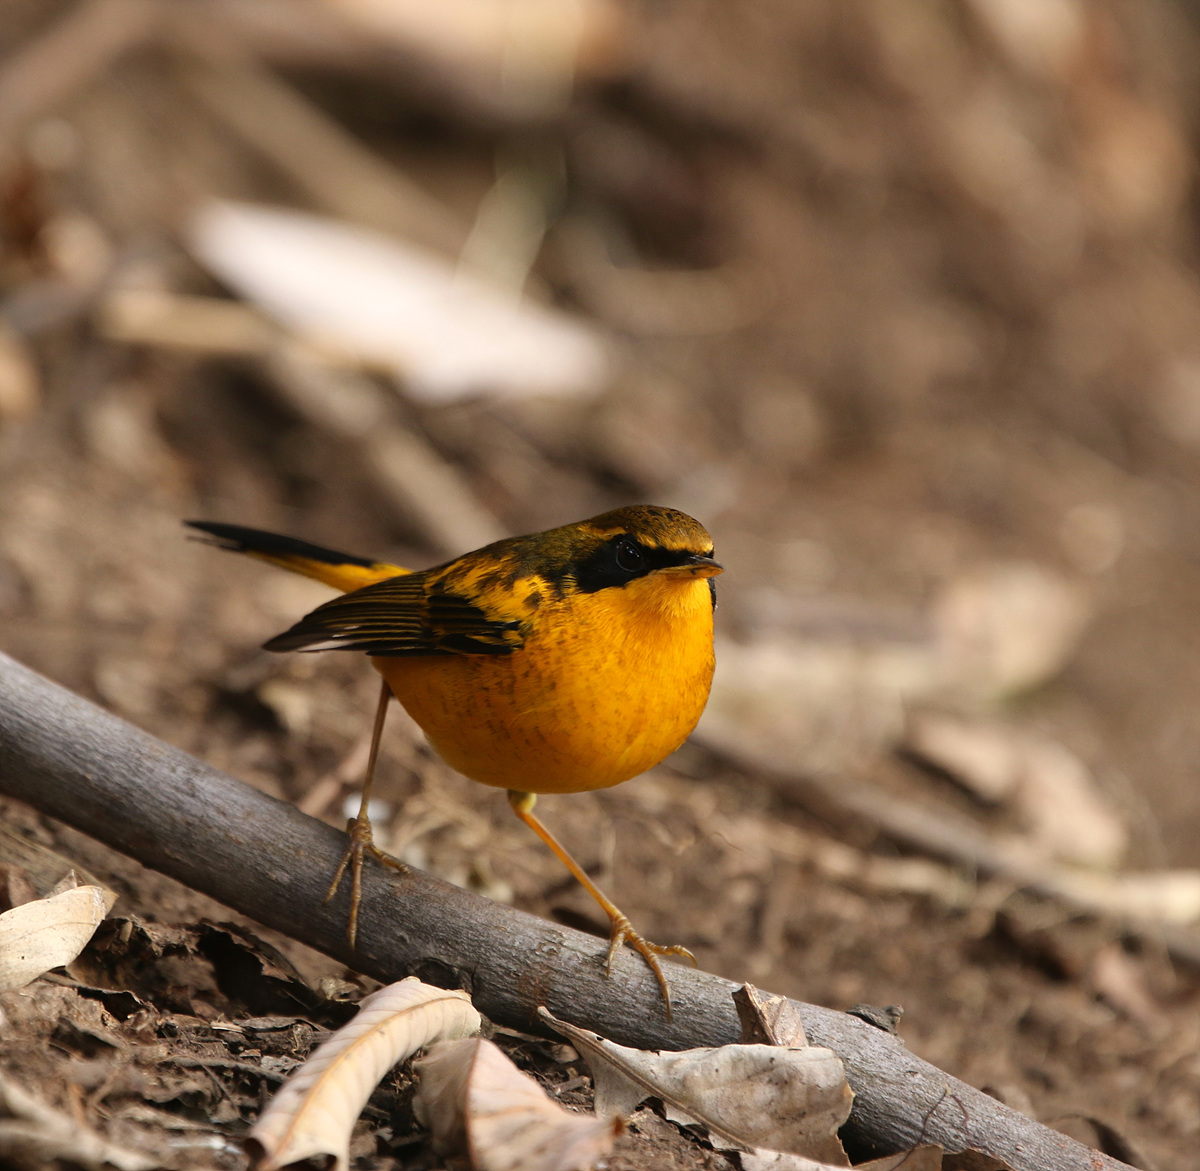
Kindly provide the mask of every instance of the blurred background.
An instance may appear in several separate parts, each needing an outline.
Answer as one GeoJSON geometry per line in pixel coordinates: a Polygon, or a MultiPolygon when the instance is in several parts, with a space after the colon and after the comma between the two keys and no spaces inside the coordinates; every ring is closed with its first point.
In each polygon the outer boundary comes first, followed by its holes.
{"type": "MultiPolygon", "coordinates": [[[[421,568],[490,541],[641,501],[678,507],[707,524],[721,561],[717,683],[698,735],[660,770],[610,792],[544,800],[538,809],[649,938],[692,947],[704,968],[815,1002],[902,1004],[911,1049],[1035,1116],[1143,1166],[1184,1169],[1200,1128],[1200,930],[1200,325],[1196,169],[1200,10],[1181,0],[656,0],[7,0],[0,17],[0,648],[218,766],[339,824],[362,769],[376,683],[360,656],[270,656],[255,648],[329,595],[322,587],[186,540],[182,518],[230,520],[421,568]]],[[[451,880],[603,934],[590,906],[493,793],[452,775],[399,716],[388,731],[377,824],[384,848],[451,880]]],[[[143,916],[165,915],[132,884],[124,892],[143,916]]]]}

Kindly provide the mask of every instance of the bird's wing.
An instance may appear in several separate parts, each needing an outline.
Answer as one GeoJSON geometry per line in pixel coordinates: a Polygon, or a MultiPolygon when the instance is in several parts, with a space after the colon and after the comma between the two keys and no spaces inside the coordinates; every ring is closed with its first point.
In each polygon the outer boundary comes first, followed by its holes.
{"type": "Polygon", "coordinates": [[[289,630],[264,644],[271,651],[347,649],[383,656],[447,654],[504,654],[519,649],[525,640],[521,622],[499,614],[447,588],[440,575],[418,572],[382,581],[337,598],[316,609],[289,630]]]}

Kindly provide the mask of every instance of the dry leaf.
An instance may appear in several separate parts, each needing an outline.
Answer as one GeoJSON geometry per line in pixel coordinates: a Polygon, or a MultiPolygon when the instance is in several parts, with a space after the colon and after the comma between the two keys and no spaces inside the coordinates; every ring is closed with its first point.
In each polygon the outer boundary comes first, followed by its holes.
{"type": "Polygon", "coordinates": [[[0,991],[11,991],[22,987],[51,969],[69,964],[76,959],[116,901],[116,894],[102,887],[88,885],[64,890],[50,897],[22,904],[0,915],[0,991]]]}
{"type": "MultiPolygon", "coordinates": [[[[882,1157],[855,1166],[853,1171],[941,1171],[943,1148],[934,1144],[926,1144],[908,1151],[882,1157]]],[[[815,1161],[798,1155],[766,1150],[757,1150],[739,1155],[743,1171],[844,1171],[845,1164],[833,1164],[815,1161]]]]}
{"type": "Polygon", "coordinates": [[[951,580],[931,607],[946,685],[987,699],[1000,698],[1036,687],[1056,675],[1071,657],[1092,614],[1083,593],[1066,579],[1041,566],[1025,562],[997,563],[951,580]]]}
{"type": "Polygon", "coordinates": [[[191,225],[191,242],[199,258],[217,274],[299,336],[324,347],[328,352],[395,372],[413,394],[430,401],[446,401],[481,392],[515,395],[586,395],[600,392],[608,377],[608,354],[595,329],[564,313],[503,292],[456,268],[435,254],[371,230],[291,210],[227,202],[210,204],[197,214],[191,225]]]}
{"type": "Polygon", "coordinates": [[[624,1047],[554,1018],[543,1007],[538,1014],[577,1048],[592,1070],[597,1113],[627,1114],[647,1096],[663,1100],[669,1120],[704,1124],[714,1138],[735,1148],[765,1148],[848,1165],[836,1134],[850,1113],[853,1094],[846,1082],[842,1061],[829,1049],[811,1046],[795,1049],[758,1045],[728,1045],[717,1048],[653,1053],[624,1047]]]}
{"type": "Polygon", "coordinates": [[[464,1131],[473,1169],[484,1171],[587,1171],[608,1153],[625,1126],[620,1118],[572,1113],[550,1099],[534,1079],[522,1073],[500,1049],[489,1041],[474,1038],[439,1044],[415,1065],[420,1081],[414,1101],[415,1116],[432,1130],[435,1149],[443,1152],[457,1145],[464,1131]]]}
{"type": "Polygon", "coordinates": [[[1170,923],[1192,923],[1200,919],[1200,870],[1169,870],[1113,875],[1063,868],[1047,873],[1047,884],[1063,897],[1111,916],[1170,923]]]}
{"type": "Polygon", "coordinates": [[[1031,840],[1042,852],[1065,861],[1104,868],[1116,866],[1126,849],[1129,836],[1124,822],[1097,787],[1086,765],[1065,747],[1047,738],[1023,732],[999,722],[928,712],[911,717],[905,746],[919,757],[950,774],[984,801],[1010,803],[1028,827],[1031,840]]]}
{"type": "Polygon", "coordinates": [[[742,1027],[741,1044],[763,1044],[795,1048],[801,1048],[809,1044],[798,1009],[788,998],[776,995],[765,996],[751,984],[746,984],[732,994],[742,1027]]]}
{"type": "Polygon", "coordinates": [[[846,638],[805,639],[775,634],[743,643],[727,638],[717,637],[717,667],[709,701],[698,729],[699,738],[723,752],[726,746],[749,746],[757,751],[801,762],[805,771],[839,772],[870,758],[902,732],[906,705],[933,692],[940,682],[939,667],[932,646],[915,640],[846,638]]]}
{"type": "Polygon", "coordinates": [[[391,1067],[433,1041],[462,1037],[478,1032],[482,1021],[465,993],[433,987],[411,977],[376,991],[361,1002],[356,1018],[330,1037],[296,1070],[268,1105],[248,1136],[262,1151],[260,1171],[267,1171],[318,1155],[333,1156],[339,1171],[347,1169],[352,1127],[377,1084],[391,1067]]]}

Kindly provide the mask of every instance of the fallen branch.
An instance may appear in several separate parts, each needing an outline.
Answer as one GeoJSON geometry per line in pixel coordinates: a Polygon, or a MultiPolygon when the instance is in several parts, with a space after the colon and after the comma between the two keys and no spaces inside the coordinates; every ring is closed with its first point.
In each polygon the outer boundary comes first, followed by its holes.
{"type": "MultiPolygon", "coordinates": [[[[636,955],[621,954],[610,979],[603,975],[604,942],[504,906],[415,871],[401,877],[371,865],[366,869],[358,951],[350,952],[345,940],[346,892],[324,907],[322,892],[344,846],[343,834],[171,747],[0,654],[0,791],[54,817],[268,925],[384,981],[414,973],[429,982],[467,988],[480,1011],[502,1025],[537,1031],[536,1006],[623,1044],[645,1048],[678,1049],[732,1043],[741,1034],[730,982],[704,972],[670,966],[674,1019],[667,1022],[654,978],[636,955]]],[[[1033,1121],[912,1055],[896,1037],[838,1011],[798,1004],[811,1042],[833,1048],[843,1059],[857,1099],[845,1134],[856,1153],[886,1153],[935,1141],[953,1150],[974,1148],[1006,1161],[1016,1171],[1119,1171],[1124,1165],[1033,1121]]]]}

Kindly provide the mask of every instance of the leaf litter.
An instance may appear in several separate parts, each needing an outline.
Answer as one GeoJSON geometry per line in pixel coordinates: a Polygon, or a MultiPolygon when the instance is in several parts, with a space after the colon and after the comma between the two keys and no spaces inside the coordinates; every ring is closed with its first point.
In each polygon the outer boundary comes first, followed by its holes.
{"type": "MultiPolygon", "coordinates": [[[[327,1000],[323,990],[344,999],[356,986],[334,975],[306,982],[288,957],[237,924],[206,922],[183,928],[118,917],[107,920],[63,974],[47,977],[4,999],[10,1045],[37,1030],[68,1060],[53,1076],[75,1091],[11,1107],[13,1116],[0,1138],[16,1163],[58,1159],[86,1167],[241,1165],[245,1161],[230,1138],[249,1125],[270,1093],[276,1098],[249,1133],[269,1169],[309,1154],[330,1154],[340,1168],[385,1143],[405,1145],[408,1090],[375,1086],[393,1064],[439,1034],[431,1020],[448,1004],[459,1019],[446,1027],[449,1034],[478,1030],[479,1019],[464,995],[405,981],[366,997],[350,1025],[329,1036],[305,1062],[324,1025],[340,1023],[353,1008],[343,1000],[327,1000]],[[103,1130],[62,1125],[76,1116],[79,1093],[112,1120],[103,1130]],[[354,1123],[372,1093],[366,1130],[354,1123]]],[[[580,1051],[593,1063],[586,1033],[557,1048],[499,1037],[519,1059],[538,1068],[540,1085],[491,1042],[443,1049],[413,1066],[417,1084],[410,1111],[434,1128],[440,1148],[461,1127],[460,1143],[482,1171],[521,1167],[574,1171],[607,1158],[615,1166],[679,1165],[741,1168],[745,1171],[819,1171],[848,1165],[834,1136],[851,1100],[836,1057],[806,1044],[802,1022],[789,1001],[745,986],[736,999],[751,1043],[686,1054],[644,1054],[595,1039],[593,1045],[635,1082],[634,1091],[598,1073],[594,1098],[579,1071],[580,1051]],[[816,1102],[801,1107],[818,1135],[802,1153],[767,1149],[763,1142],[782,1144],[788,1118],[769,1103],[784,1082],[784,1107],[796,1108],[789,1067],[817,1074],[816,1102]],[[636,1104],[650,1092],[666,1119],[636,1104]],[[697,1119],[707,1126],[712,1150],[693,1126],[697,1119]],[[718,1105],[704,1096],[715,1089],[718,1105]]],[[[937,1167],[936,1156],[923,1150],[867,1164],[874,1171],[937,1167]]]]}
{"type": "Polygon", "coordinates": [[[269,1171],[317,1155],[332,1155],[339,1171],[348,1167],[351,1131],[373,1090],[390,1068],[436,1040],[464,1037],[479,1031],[482,1020],[464,993],[432,987],[411,977],[379,990],[363,1000],[354,1019],[322,1044],[304,1064],[296,1070],[250,1131],[249,1138],[262,1154],[260,1168],[269,1171]]]}
{"type": "Polygon", "coordinates": [[[480,1037],[436,1044],[413,1068],[419,1079],[414,1105],[417,1118],[432,1130],[434,1149],[447,1154],[466,1145],[472,1168],[481,1171],[588,1171],[609,1152],[624,1129],[623,1117],[601,1111],[601,1116],[575,1113],[554,1102],[534,1079],[522,1072],[494,1043],[480,1037]]]}
{"type": "Polygon", "coordinates": [[[769,1044],[739,1044],[674,1052],[647,1052],[622,1046],[555,1018],[542,1008],[538,1015],[581,1052],[593,1072],[597,1113],[627,1115],[647,1097],[662,1100],[668,1120],[705,1126],[716,1145],[735,1150],[769,1149],[849,1166],[836,1133],[849,1116],[853,1097],[840,1059],[830,1050],[818,1046],[786,1047],[769,1044]]]}
{"type": "Polygon", "coordinates": [[[0,992],[16,991],[51,969],[64,966],[76,959],[116,902],[117,894],[98,886],[77,886],[73,874],[64,880],[65,888],[45,898],[24,903],[0,914],[0,992]]]}

